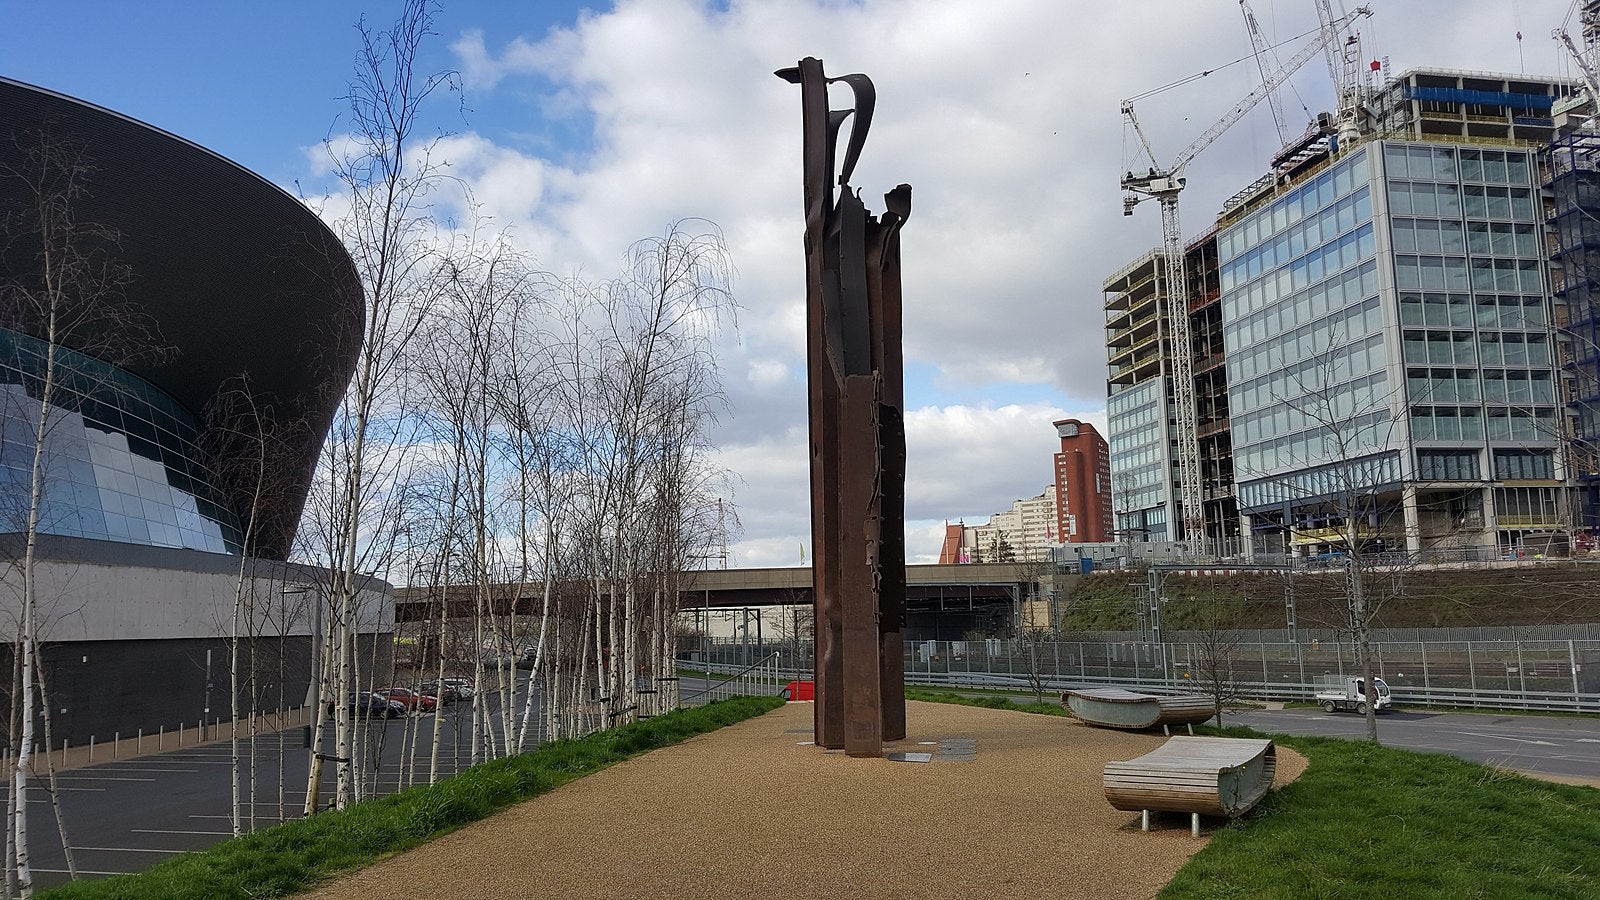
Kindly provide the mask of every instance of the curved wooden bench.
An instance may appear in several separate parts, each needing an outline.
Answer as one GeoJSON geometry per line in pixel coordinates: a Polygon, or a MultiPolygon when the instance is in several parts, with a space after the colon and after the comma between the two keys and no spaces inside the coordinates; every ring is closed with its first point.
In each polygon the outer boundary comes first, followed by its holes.
{"type": "Polygon", "coordinates": [[[1149,831],[1149,811],[1156,810],[1191,813],[1191,833],[1198,837],[1200,814],[1232,818],[1242,814],[1258,803],[1271,787],[1276,769],[1275,746],[1271,740],[1179,736],[1171,738],[1159,748],[1133,760],[1106,762],[1103,771],[1103,787],[1107,800],[1115,809],[1142,812],[1142,830],[1149,831]]]}
{"type": "Polygon", "coordinates": [[[1114,688],[1069,690],[1062,695],[1062,704],[1076,717],[1088,724],[1104,727],[1139,730],[1161,725],[1166,731],[1168,726],[1176,724],[1190,725],[1204,721],[1216,715],[1217,708],[1213,698],[1200,695],[1155,696],[1114,688]]]}
{"type": "Polygon", "coordinates": [[[1167,725],[1181,724],[1190,725],[1204,722],[1216,716],[1218,708],[1214,697],[1199,695],[1174,695],[1160,698],[1161,715],[1158,724],[1167,725]]]}

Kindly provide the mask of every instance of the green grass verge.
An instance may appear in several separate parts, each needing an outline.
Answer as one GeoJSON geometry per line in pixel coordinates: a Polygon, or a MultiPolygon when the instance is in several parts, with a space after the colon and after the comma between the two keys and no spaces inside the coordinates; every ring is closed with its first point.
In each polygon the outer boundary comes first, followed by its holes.
{"type": "Polygon", "coordinates": [[[711,672],[703,670],[679,668],[675,673],[680,677],[685,677],[703,679],[710,681],[726,681],[731,680],[734,676],[730,674],[718,672],[711,672]]]}
{"type": "Polygon", "coordinates": [[[581,738],[550,743],[524,754],[479,765],[446,780],[225,841],[205,851],[167,862],[139,873],[96,881],[80,881],[37,895],[43,898],[117,898],[123,900],[238,897],[261,898],[287,896],[336,874],[356,869],[485,817],[501,809],[628,758],[768,712],[784,704],[777,697],[738,697],[696,708],[690,708],[581,738]]]}
{"type": "Polygon", "coordinates": [[[1032,713],[1070,717],[1070,713],[1058,703],[1018,703],[1006,697],[986,694],[974,696],[963,693],[957,693],[913,687],[909,687],[904,691],[907,699],[1032,713]]]}
{"type": "MultiPolygon", "coordinates": [[[[1275,900],[1279,898],[1389,899],[1394,897],[1505,900],[1528,898],[1596,898],[1600,893],[1600,789],[1549,783],[1448,756],[1389,748],[1363,741],[1272,735],[1274,742],[1306,755],[1311,765],[1296,781],[1272,793],[1246,817],[1214,831],[1211,842],[1190,860],[1158,896],[1164,900],[1275,900]]],[[[907,698],[1060,715],[1061,708],[908,688],[907,698]]],[[[1263,736],[1247,728],[1201,729],[1207,733],[1241,737],[1263,736]]]]}
{"type": "MultiPolygon", "coordinates": [[[[1595,898],[1600,879],[1600,789],[1545,782],[1447,756],[1387,748],[1364,741],[1274,735],[1275,742],[1305,754],[1311,765],[1298,780],[1271,794],[1245,819],[1216,831],[1210,844],[1192,859],[1159,895],[1162,899],[1307,897],[1352,898],[1595,898]]],[[[1247,729],[1226,729],[1221,735],[1258,736],[1247,729]]]]}

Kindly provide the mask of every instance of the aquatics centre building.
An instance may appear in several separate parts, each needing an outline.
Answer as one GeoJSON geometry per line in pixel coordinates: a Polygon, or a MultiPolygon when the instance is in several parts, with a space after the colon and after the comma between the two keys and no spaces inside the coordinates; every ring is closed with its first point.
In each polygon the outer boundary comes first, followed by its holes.
{"type": "MultiPolygon", "coordinates": [[[[0,663],[9,674],[21,604],[20,560],[30,507],[34,449],[42,445],[43,495],[38,507],[36,589],[44,678],[56,741],[88,742],[228,717],[228,647],[241,572],[252,618],[242,624],[250,646],[243,708],[270,710],[304,704],[310,673],[310,644],[328,573],[287,561],[325,436],[359,351],[363,307],[359,277],[338,239],[308,207],[267,180],[180,137],[103,108],[47,90],[0,77],[0,431],[0,663]],[[82,316],[50,345],[48,321],[37,302],[46,286],[44,251],[61,252],[37,228],[41,176],[60,176],[67,166],[82,188],[54,194],[76,224],[78,251],[109,265],[113,315],[82,316]],[[220,398],[241,392],[273,414],[273,504],[252,504],[253,482],[227,474],[259,437],[216,425],[220,398]],[[37,442],[46,361],[54,358],[45,440],[37,442]],[[128,346],[130,330],[149,346],[128,346]]],[[[380,647],[394,620],[387,586],[373,579],[363,595],[364,631],[380,647]]],[[[58,309],[81,309],[70,291],[61,291],[58,309]]]]}

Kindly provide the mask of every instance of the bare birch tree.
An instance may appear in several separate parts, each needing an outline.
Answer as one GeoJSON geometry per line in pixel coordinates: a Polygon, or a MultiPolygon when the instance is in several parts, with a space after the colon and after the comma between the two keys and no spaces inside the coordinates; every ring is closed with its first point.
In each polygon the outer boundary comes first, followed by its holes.
{"type": "Polygon", "coordinates": [[[219,486],[243,502],[236,508],[240,519],[241,542],[230,620],[227,624],[230,692],[231,826],[235,836],[244,833],[246,802],[253,810],[256,798],[253,788],[246,793],[240,734],[241,722],[249,725],[249,777],[253,786],[256,761],[257,668],[256,640],[273,612],[271,604],[261,604],[259,579],[254,562],[264,527],[295,503],[290,494],[298,461],[286,452],[286,435],[300,429],[278,419],[275,408],[258,394],[246,373],[224,384],[206,410],[208,452],[219,486]]]}
{"type": "Polygon", "coordinates": [[[120,368],[138,361],[158,361],[167,354],[152,320],[130,302],[124,292],[133,274],[117,257],[118,234],[111,228],[81,220],[78,213],[91,188],[96,169],[85,147],[45,131],[12,136],[0,165],[0,178],[15,181],[22,200],[17,208],[5,211],[3,249],[11,258],[29,261],[32,265],[0,286],[0,326],[12,332],[17,368],[35,372],[35,381],[2,420],[7,428],[20,424],[28,431],[16,441],[30,448],[26,500],[19,514],[24,546],[17,568],[22,588],[18,607],[17,678],[12,694],[19,729],[11,736],[16,751],[8,801],[7,882],[26,898],[33,889],[28,843],[27,794],[36,716],[41,709],[42,687],[37,680],[39,647],[48,623],[41,620],[37,572],[38,538],[55,524],[44,520],[50,487],[52,432],[70,418],[80,395],[115,393],[117,385],[74,359],[85,357],[120,368]]]}
{"type": "MultiPolygon", "coordinates": [[[[362,342],[354,373],[325,444],[314,512],[319,519],[317,556],[335,573],[328,587],[331,687],[320,691],[314,741],[320,748],[324,704],[332,701],[336,738],[337,780],[335,806],[345,808],[358,789],[349,698],[357,684],[354,668],[356,603],[367,572],[384,571],[392,560],[400,514],[395,501],[413,426],[407,410],[405,367],[429,303],[439,287],[433,254],[438,242],[429,198],[441,179],[440,165],[430,154],[431,143],[419,135],[422,107],[437,90],[453,83],[454,73],[422,74],[415,68],[422,43],[432,35],[433,5],[425,0],[408,0],[390,29],[377,31],[360,22],[361,45],[348,95],[349,113],[345,132],[325,144],[329,166],[341,189],[337,201],[346,208],[334,224],[361,278],[365,304],[362,342]]],[[[322,754],[316,753],[309,778],[307,812],[315,811],[322,754]]]]}
{"type": "Polygon", "coordinates": [[[1401,465],[1395,450],[1408,407],[1405,392],[1389,384],[1383,372],[1352,378],[1344,355],[1360,343],[1347,340],[1343,328],[1330,326],[1324,336],[1326,346],[1309,357],[1301,373],[1290,380],[1290,395],[1270,398],[1285,417],[1285,429],[1310,435],[1304,454],[1293,459],[1297,470],[1271,479],[1284,504],[1285,565],[1292,564],[1291,543],[1295,539],[1329,548],[1320,558],[1330,573],[1340,573],[1343,621],[1335,624],[1350,636],[1358,673],[1367,689],[1366,720],[1368,739],[1377,740],[1374,630],[1385,604],[1404,595],[1404,574],[1415,568],[1419,559],[1404,551],[1408,537],[1402,499],[1393,486],[1400,481],[1401,465]]]}
{"type": "Polygon", "coordinates": [[[596,644],[601,676],[607,698],[605,725],[628,720],[638,711],[639,652],[649,645],[639,628],[649,622],[639,592],[653,568],[658,572],[665,559],[649,560],[642,553],[656,544],[648,532],[662,521],[647,515],[652,499],[677,516],[681,514],[674,482],[681,485],[689,467],[674,465],[669,456],[693,451],[719,400],[710,340],[733,312],[730,262],[719,232],[709,228],[696,232],[677,222],[660,237],[637,242],[630,252],[624,276],[604,287],[605,324],[600,343],[607,364],[597,370],[598,443],[591,448],[591,460],[604,485],[596,493],[596,540],[591,550],[597,599],[605,598],[605,616],[596,622],[596,644]],[[668,475],[653,492],[650,483],[657,473],[668,475]]]}

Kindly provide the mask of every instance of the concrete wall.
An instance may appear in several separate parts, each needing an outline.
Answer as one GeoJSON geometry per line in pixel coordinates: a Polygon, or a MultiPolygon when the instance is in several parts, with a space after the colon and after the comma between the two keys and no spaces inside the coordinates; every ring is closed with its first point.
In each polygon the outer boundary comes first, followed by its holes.
{"type": "MultiPolygon", "coordinates": [[[[229,639],[241,560],[234,556],[44,535],[38,546],[36,567],[42,662],[56,748],[66,739],[76,746],[142,730],[148,734],[230,717],[229,639]]],[[[328,583],[328,572],[313,567],[246,559],[246,599],[255,606],[255,616],[242,623],[240,708],[267,711],[304,704],[310,679],[310,649],[316,604],[327,602],[315,586],[328,583]]],[[[389,585],[371,578],[358,598],[362,681],[390,678],[393,662],[394,601],[389,585]]],[[[13,652],[21,606],[20,541],[9,535],[0,538],[0,673],[0,714],[9,717],[13,652]]]]}
{"type": "MultiPolygon", "coordinates": [[[[225,555],[76,538],[40,536],[35,573],[41,639],[48,642],[165,640],[223,638],[230,633],[241,559],[225,555]]],[[[259,560],[244,560],[246,602],[255,609],[256,623],[242,625],[242,631],[278,635],[308,635],[312,629],[313,606],[322,596],[317,587],[328,582],[327,572],[313,567],[259,560]]],[[[21,543],[14,534],[0,537],[0,642],[16,640],[21,591],[20,570],[9,561],[21,558],[21,543]]],[[[358,597],[360,630],[393,633],[393,590],[385,583],[372,578],[358,597]]]]}

